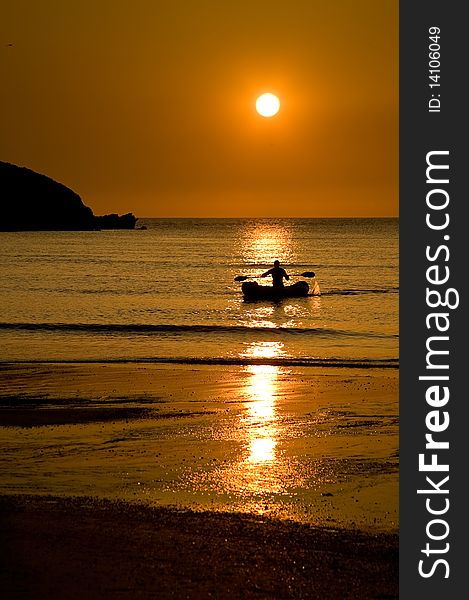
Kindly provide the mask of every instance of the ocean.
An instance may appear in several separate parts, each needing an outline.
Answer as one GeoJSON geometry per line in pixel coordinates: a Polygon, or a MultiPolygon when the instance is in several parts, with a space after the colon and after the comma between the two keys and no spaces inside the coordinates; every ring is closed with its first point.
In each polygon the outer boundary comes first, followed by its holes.
{"type": "Polygon", "coordinates": [[[203,363],[207,364],[261,364],[377,367],[396,368],[398,364],[398,219],[240,219],[139,219],[137,225],[147,229],[85,232],[25,232],[1,233],[0,274],[0,341],[2,361],[203,363]],[[321,294],[278,301],[244,302],[240,283],[234,280],[237,275],[255,276],[270,268],[276,258],[292,276],[291,283],[303,279],[321,294]],[[306,271],[315,271],[316,278],[300,277],[306,271]]]}

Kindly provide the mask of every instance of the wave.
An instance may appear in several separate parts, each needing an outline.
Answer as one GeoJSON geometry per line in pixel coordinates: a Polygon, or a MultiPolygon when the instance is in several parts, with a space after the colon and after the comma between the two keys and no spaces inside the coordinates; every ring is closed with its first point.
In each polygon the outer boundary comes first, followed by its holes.
{"type": "MultiPolygon", "coordinates": [[[[350,263],[345,262],[329,263],[319,263],[315,264],[300,262],[285,262],[281,265],[289,272],[301,269],[306,271],[315,271],[320,276],[320,270],[344,269],[349,271],[351,267],[350,263]]],[[[214,266],[222,270],[228,268],[241,270],[259,270],[263,268],[268,268],[272,267],[272,262],[254,262],[233,262],[227,263],[221,262],[217,262],[214,266]]],[[[390,263],[388,264],[367,262],[362,264],[354,263],[353,267],[354,271],[376,269],[387,269],[396,271],[396,263],[390,263]]],[[[175,261],[174,266],[180,266],[175,261]]],[[[169,264],[166,261],[165,265],[169,264]]]]}
{"type": "MultiPolygon", "coordinates": [[[[117,297],[123,294],[127,296],[150,296],[156,294],[155,290],[151,289],[111,289],[107,287],[100,288],[83,288],[79,289],[69,288],[55,288],[54,294],[76,295],[116,296],[117,297]]],[[[394,288],[378,289],[332,289],[318,293],[309,293],[306,297],[314,297],[336,295],[351,295],[374,294],[399,293],[399,287],[394,288]]],[[[234,289],[227,287],[217,291],[217,295],[230,296],[240,296],[240,292],[238,288],[234,289]]],[[[33,288],[35,292],[51,293],[50,288],[38,286],[33,288]]],[[[314,289],[314,283],[310,282],[310,288],[314,289]]],[[[293,300],[302,300],[302,296],[293,300]]],[[[265,300],[271,304],[272,301],[265,300]]]]}
{"type": "Polygon", "coordinates": [[[116,323],[112,324],[100,323],[43,323],[0,322],[0,331],[14,331],[80,333],[109,334],[139,334],[143,335],[155,333],[180,334],[239,334],[244,335],[257,334],[267,336],[281,336],[312,335],[324,337],[383,338],[399,338],[398,334],[388,334],[360,331],[350,331],[331,328],[275,327],[234,325],[145,324],[116,323]]]}
{"type": "Polygon", "coordinates": [[[333,289],[326,291],[321,291],[321,296],[334,295],[351,295],[374,294],[399,293],[399,287],[393,287],[395,288],[377,289],[333,289]]]}
{"type": "Polygon", "coordinates": [[[110,358],[102,359],[98,358],[70,359],[57,359],[7,360],[0,360],[0,364],[173,364],[196,365],[229,366],[267,366],[290,367],[314,367],[337,368],[370,369],[399,369],[399,360],[393,358],[383,359],[356,359],[303,357],[297,358],[279,358],[227,357],[139,357],[137,358],[110,358]]]}

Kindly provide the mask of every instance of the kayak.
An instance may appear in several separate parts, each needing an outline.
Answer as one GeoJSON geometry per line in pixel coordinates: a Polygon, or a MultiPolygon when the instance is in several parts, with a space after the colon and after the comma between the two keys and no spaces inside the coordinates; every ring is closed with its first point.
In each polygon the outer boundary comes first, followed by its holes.
{"type": "Polygon", "coordinates": [[[256,282],[244,282],[241,287],[243,295],[245,300],[276,300],[284,298],[288,298],[303,297],[308,295],[309,289],[309,284],[305,281],[300,281],[279,289],[275,289],[271,286],[264,286],[260,285],[256,282]]]}

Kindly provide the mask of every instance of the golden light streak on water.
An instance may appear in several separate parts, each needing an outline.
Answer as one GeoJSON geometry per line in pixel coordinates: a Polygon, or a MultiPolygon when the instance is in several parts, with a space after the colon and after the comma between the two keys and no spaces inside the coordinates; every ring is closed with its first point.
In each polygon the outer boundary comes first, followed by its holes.
{"type": "MultiPolygon", "coordinates": [[[[250,365],[247,369],[250,375],[245,391],[247,413],[245,419],[245,430],[247,446],[247,451],[239,465],[241,475],[250,491],[256,493],[274,492],[279,491],[279,482],[276,476],[277,448],[279,433],[276,410],[276,401],[278,394],[278,385],[279,367],[270,365],[250,365]]],[[[244,355],[254,357],[273,358],[281,356],[283,347],[282,342],[254,342],[246,351],[244,355]]]]}
{"type": "Polygon", "coordinates": [[[274,438],[270,437],[264,438],[258,438],[252,439],[250,444],[249,451],[249,456],[248,460],[253,463],[261,463],[269,461],[273,461],[275,458],[275,449],[277,442],[274,438]]]}
{"type": "Polygon", "coordinates": [[[266,224],[258,223],[247,227],[241,240],[241,249],[243,261],[248,264],[273,264],[273,261],[277,259],[282,263],[286,263],[291,262],[294,254],[292,233],[288,227],[277,222],[266,224]]]}

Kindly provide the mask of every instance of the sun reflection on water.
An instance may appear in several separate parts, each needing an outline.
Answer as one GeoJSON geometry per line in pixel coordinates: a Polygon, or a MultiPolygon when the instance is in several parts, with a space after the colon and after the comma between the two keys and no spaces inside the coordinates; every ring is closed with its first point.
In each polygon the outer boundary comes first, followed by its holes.
{"type": "MultiPolygon", "coordinates": [[[[280,367],[275,365],[254,364],[247,367],[250,377],[243,391],[246,411],[244,419],[244,433],[246,441],[246,452],[237,467],[238,477],[242,482],[242,486],[246,488],[252,493],[280,492],[281,484],[278,478],[275,466],[279,456],[277,447],[280,436],[276,403],[278,395],[278,382],[280,367]]],[[[252,342],[243,355],[258,358],[274,358],[280,356],[283,351],[283,344],[279,342],[252,342]]]]}
{"type": "MultiPolygon", "coordinates": [[[[290,426],[285,403],[289,388],[285,382],[291,370],[281,365],[256,364],[245,366],[245,378],[237,396],[241,402],[241,409],[237,417],[233,433],[237,443],[236,455],[225,465],[221,465],[212,473],[215,478],[213,485],[219,492],[238,499],[244,507],[249,505],[251,511],[257,511],[263,514],[272,509],[279,498],[291,498],[295,493],[294,489],[303,484],[303,475],[298,471],[297,460],[288,453],[284,443],[290,426]]],[[[282,357],[285,345],[279,341],[257,341],[249,343],[240,356],[256,359],[262,358],[269,359],[282,357]]],[[[203,479],[202,486],[207,486],[207,482],[203,479]]]]}
{"type": "Polygon", "coordinates": [[[271,438],[258,438],[252,439],[250,444],[249,451],[249,456],[248,461],[255,463],[260,463],[268,461],[273,461],[275,458],[275,447],[277,442],[274,438],[270,437],[271,438]]]}
{"type": "Polygon", "coordinates": [[[287,225],[277,222],[273,223],[258,223],[248,226],[241,240],[241,251],[243,260],[249,264],[271,264],[276,259],[286,263],[291,262],[293,255],[293,238],[291,230],[287,225]]]}
{"type": "Polygon", "coordinates": [[[277,382],[279,367],[266,365],[251,365],[247,368],[251,375],[246,391],[247,401],[246,432],[248,440],[248,455],[246,460],[252,463],[262,463],[268,461],[274,461],[276,457],[275,449],[277,444],[278,430],[276,420],[276,410],[277,382]]]}

